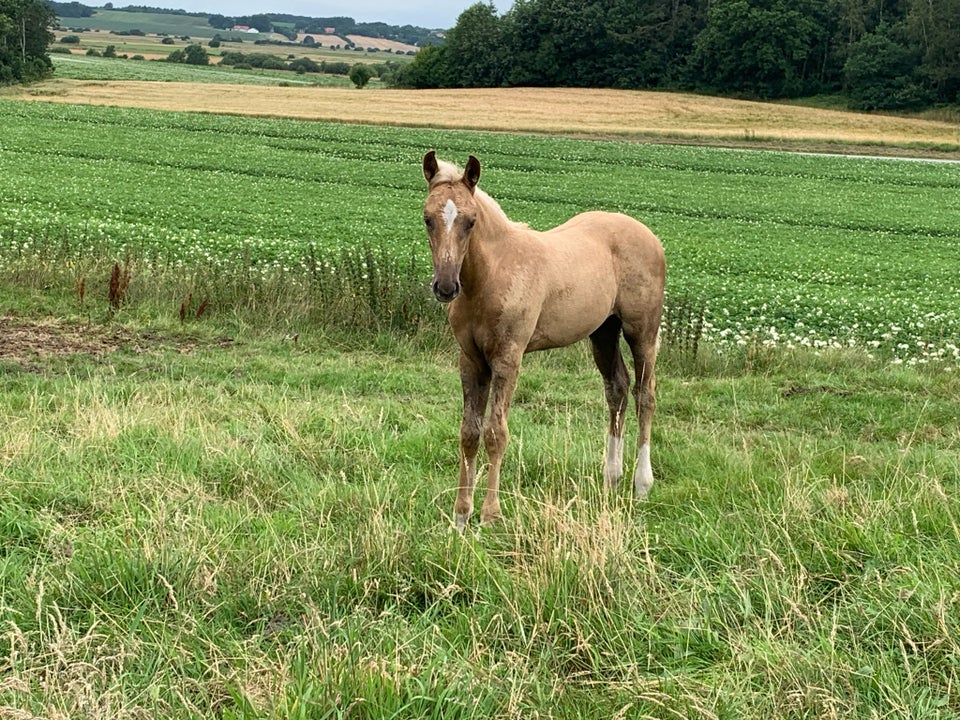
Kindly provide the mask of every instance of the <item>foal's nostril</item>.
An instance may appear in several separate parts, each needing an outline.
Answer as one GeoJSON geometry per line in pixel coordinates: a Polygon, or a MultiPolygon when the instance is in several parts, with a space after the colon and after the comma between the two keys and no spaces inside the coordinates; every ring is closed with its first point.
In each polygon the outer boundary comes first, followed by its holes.
{"type": "Polygon", "coordinates": [[[458,280],[446,281],[434,280],[432,287],[435,297],[440,301],[446,303],[451,301],[459,295],[460,291],[460,284],[458,280]]]}

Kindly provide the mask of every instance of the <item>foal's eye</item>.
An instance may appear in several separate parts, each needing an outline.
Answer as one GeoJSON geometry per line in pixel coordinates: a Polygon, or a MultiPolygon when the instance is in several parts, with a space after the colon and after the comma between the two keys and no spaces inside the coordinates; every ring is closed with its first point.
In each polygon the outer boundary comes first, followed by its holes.
{"type": "Polygon", "coordinates": [[[472,229],[476,222],[474,218],[467,218],[464,222],[465,229],[468,233],[472,229]]]}
{"type": "Polygon", "coordinates": [[[424,222],[427,228],[430,229],[433,227],[433,218],[429,216],[424,216],[424,222]]]}

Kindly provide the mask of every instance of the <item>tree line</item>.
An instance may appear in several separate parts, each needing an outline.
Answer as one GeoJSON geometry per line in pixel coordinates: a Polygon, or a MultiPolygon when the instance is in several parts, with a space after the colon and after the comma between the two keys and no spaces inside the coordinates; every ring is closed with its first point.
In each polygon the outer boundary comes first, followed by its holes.
{"type": "Polygon", "coordinates": [[[479,2],[464,11],[441,45],[427,45],[395,79],[397,85],[416,88],[441,87],[561,86],[678,89],[764,99],[786,98],[826,93],[844,93],[855,109],[907,109],[960,102],[960,0],[517,0],[509,11],[500,16],[492,3],[479,2]]]}
{"type": "MultiPolygon", "coordinates": [[[[443,87],[559,86],[678,89],[764,99],[772,99],[841,92],[855,109],[909,109],[960,103],[960,0],[517,0],[509,11],[500,16],[492,2],[480,2],[466,9],[441,44],[425,44],[414,60],[392,75],[393,85],[418,88],[443,87]]],[[[52,3],[41,0],[0,0],[0,84],[40,79],[53,69],[47,51],[57,11],[81,14],[90,8],[80,3],[52,3]]],[[[328,21],[343,34],[353,19],[263,15],[244,19],[291,24],[297,29],[318,30],[328,21]]],[[[349,29],[383,35],[378,29],[357,24],[349,29]]],[[[212,15],[211,22],[238,20],[212,15]]],[[[127,6],[127,10],[154,10],[143,6],[127,6]]]]}
{"type": "Polygon", "coordinates": [[[236,25],[245,25],[261,32],[275,32],[283,34],[291,34],[295,38],[299,32],[314,35],[326,34],[327,29],[333,29],[333,34],[342,35],[352,34],[383,38],[413,45],[420,45],[437,38],[432,30],[411,25],[397,26],[379,22],[356,22],[353,18],[344,16],[328,17],[314,17],[276,13],[266,13],[244,16],[227,16],[220,14],[209,15],[208,23],[216,29],[229,29],[236,25]]]}
{"type": "MultiPolygon", "coordinates": [[[[227,30],[238,24],[257,29],[261,33],[277,32],[294,39],[298,32],[313,34],[324,34],[327,28],[334,28],[334,34],[344,35],[353,34],[389,39],[413,45],[421,45],[436,37],[435,30],[409,25],[397,26],[379,22],[358,22],[349,16],[315,17],[278,13],[262,13],[247,15],[231,16],[139,5],[128,5],[115,8],[113,3],[107,1],[102,9],[114,9],[125,12],[192,16],[207,19],[209,25],[215,29],[227,30]]],[[[83,18],[92,16],[97,9],[74,0],[69,2],[46,1],[59,17],[83,18]]]]}

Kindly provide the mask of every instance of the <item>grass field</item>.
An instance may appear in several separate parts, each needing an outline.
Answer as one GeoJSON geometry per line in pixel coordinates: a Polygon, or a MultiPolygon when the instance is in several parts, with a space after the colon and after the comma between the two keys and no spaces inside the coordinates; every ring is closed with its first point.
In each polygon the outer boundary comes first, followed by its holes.
{"type": "MultiPolygon", "coordinates": [[[[960,717],[960,472],[958,280],[958,168],[950,165],[557,138],[466,130],[397,128],[38,102],[0,99],[0,515],[0,717],[167,718],[608,718],[956,720],[960,717]],[[649,502],[600,492],[606,406],[586,346],[526,358],[511,419],[512,437],[503,474],[505,522],[460,536],[451,530],[460,404],[455,349],[423,287],[429,273],[421,216],[423,151],[462,162],[472,152],[485,164],[481,183],[513,217],[543,229],[587,207],[626,211],[650,224],[667,246],[671,315],[660,366],[653,449],[656,482],[649,502]],[[130,272],[128,293],[111,306],[108,289],[113,264],[130,272]]],[[[424,108],[469,95],[416,94],[424,108]]],[[[262,88],[244,89],[252,109],[262,88]]]]}
{"type": "MultiPolygon", "coordinates": [[[[584,347],[527,359],[513,413],[513,441],[504,472],[504,524],[460,539],[448,525],[454,490],[459,398],[452,349],[383,336],[349,342],[312,331],[295,340],[214,321],[180,327],[140,311],[103,326],[46,297],[43,308],[76,319],[35,325],[22,317],[3,317],[2,330],[41,339],[32,352],[0,359],[0,473],[0,610],[6,630],[0,644],[5,669],[0,708],[15,717],[474,717],[825,718],[960,718],[958,498],[957,376],[864,362],[861,356],[757,356],[703,367],[663,358],[654,444],[657,486],[645,505],[599,492],[604,420],[602,392],[584,347]],[[91,350],[55,355],[55,337],[87,341],[91,350]]],[[[26,308],[23,292],[2,291],[3,308],[26,308]]]]}
{"type": "MultiPolygon", "coordinates": [[[[188,37],[194,42],[205,43],[218,35],[232,46],[240,42],[250,48],[256,40],[265,39],[287,41],[286,37],[278,33],[252,34],[214,28],[209,23],[206,15],[186,15],[118,10],[110,10],[100,8],[89,18],[61,18],[61,26],[67,29],[57,33],[58,37],[64,34],[79,34],[82,40],[96,42],[98,37],[112,37],[117,40],[130,40],[130,36],[118,36],[112,33],[139,30],[148,35],[158,36],[188,37]]],[[[327,48],[337,45],[346,45],[348,41],[363,49],[377,48],[384,51],[388,49],[393,53],[404,53],[417,50],[415,46],[379,38],[357,35],[338,36],[313,34],[314,39],[327,48]]],[[[354,55],[360,54],[352,51],[343,54],[354,55]]],[[[275,50],[279,52],[283,49],[274,45],[275,50]]],[[[286,24],[291,30],[292,24],[286,24]]],[[[277,26],[286,25],[279,22],[277,26]]],[[[301,51],[307,48],[296,48],[301,51]]]]}

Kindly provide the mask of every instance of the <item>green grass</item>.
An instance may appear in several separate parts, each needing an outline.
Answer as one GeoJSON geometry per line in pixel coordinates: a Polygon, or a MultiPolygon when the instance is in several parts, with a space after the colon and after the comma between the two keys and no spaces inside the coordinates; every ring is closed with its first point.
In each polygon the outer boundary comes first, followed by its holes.
{"type": "MultiPolygon", "coordinates": [[[[504,523],[459,537],[449,526],[456,474],[459,391],[451,338],[301,333],[297,338],[205,320],[179,326],[134,310],[111,321],[77,318],[67,302],[45,293],[46,311],[72,318],[59,328],[110,338],[116,350],[103,356],[37,354],[0,363],[0,474],[0,615],[2,619],[0,708],[40,716],[127,717],[545,717],[824,718],[960,718],[957,607],[960,590],[958,375],[882,365],[851,353],[771,352],[720,358],[706,353],[695,363],[664,350],[653,450],[658,483],[647,503],[600,492],[605,410],[601,385],[584,346],[526,359],[511,421],[513,435],[504,472],[504,523]]],[[[0,297],[21,328],[44,315],[24,293],[7,289],[0,297]]]]}
{"type": "Polygon", "coordinates": [[[956,344],[956,168],[903,163],[119,110],[0,102],[0,119],[0,529],[0,714],[15,717],[381,718],[468,717],[783,719],[960,719],[960,528],[960,427],[955,419],[960,380],[954,356],[929,357],[956,344]],[[421,221],[420,157],[430,147],[455,160],[474,152],[484,163],[483,185],[516,218],[544,228],[588,206],[627,211],[647,221],[664,239],[670,264],[671,326],[706,322],[696,355],[682,326],[666,338],[660,363],[653,449],[656,484],[647,503],[600,490],[606,413],[601,383],[584,345],[526,358],[511,417],[512,438],[502,476],[504,522],[460,536],[451,530],[461,403],[454,344],[422,286],[429,273],[421,221]],[[131,257],[129,293],[111,308],[107,291],[113,263],[131,257]]]}

